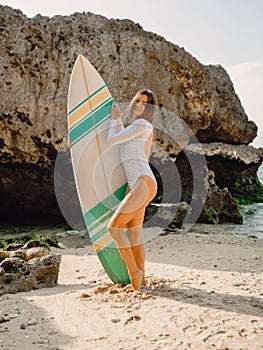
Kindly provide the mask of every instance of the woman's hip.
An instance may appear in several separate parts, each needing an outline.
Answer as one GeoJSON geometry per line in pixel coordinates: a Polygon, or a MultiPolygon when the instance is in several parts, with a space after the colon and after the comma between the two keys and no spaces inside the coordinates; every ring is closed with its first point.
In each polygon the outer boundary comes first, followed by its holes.
{"type": "Polygon", "coordinates": [[[157,184],[155,179],[148,175],[141,175],[136,182],[136,184],[133,189],[132,193],[137,196],[137,195],[144,199],[145,201],[144,206],[148,205],[150,201],[154,198],[157,192],[157,184]]]}

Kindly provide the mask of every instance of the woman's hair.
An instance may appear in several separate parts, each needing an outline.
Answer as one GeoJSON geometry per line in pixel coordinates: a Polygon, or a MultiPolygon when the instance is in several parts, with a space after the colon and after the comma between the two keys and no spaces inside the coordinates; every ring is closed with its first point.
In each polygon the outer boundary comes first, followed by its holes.
{"type": "Polygon", "coordinates": [[[148,121],[152,123],[154,118],[155,110],[156,112],[157,103],[157,99],[155,93],[150,90],[144,89],[138,91],[132,100],[130,106],[130,108],[129,113],[131,117],[132,115],[134,104],[137,98],[141,95],[146,95],[148,98],[148,102],[145,107],[145,110],[142,117],[148,121]]]}

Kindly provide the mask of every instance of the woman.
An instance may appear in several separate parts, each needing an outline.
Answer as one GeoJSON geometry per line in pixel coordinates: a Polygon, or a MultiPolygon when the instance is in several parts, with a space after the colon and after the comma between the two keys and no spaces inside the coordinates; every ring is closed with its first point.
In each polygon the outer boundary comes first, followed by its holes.
{"type": "Polygon", "coordinates": [[[142,242],[142,228],[146,207],[155,196],[157,192],[157,184],[148,162],[153,136],[153,128],[152,123],[157,103],[157,100],[154,93],[148,90],[140,90],[133,99],[130,108],[130,113],[136,120],[125,129],[122,123],[119,109],[115,106],[112,107],[111,117],[108,134],[108,141],[112,144],[120,144],[120,158],[126,174],[128,185],[128,190],[125,197],[119,205],[116,211],[113,215],[108,225],[109,232],[115,241],[121,255],[126,263],[130,277],[132,286],[134,291],[139,291],[141,288],[141,284],[145,285],[145,253],[144,246],[142,242]],[[125,233],[126,227],[128,230],[128,238],[125,233]]]}

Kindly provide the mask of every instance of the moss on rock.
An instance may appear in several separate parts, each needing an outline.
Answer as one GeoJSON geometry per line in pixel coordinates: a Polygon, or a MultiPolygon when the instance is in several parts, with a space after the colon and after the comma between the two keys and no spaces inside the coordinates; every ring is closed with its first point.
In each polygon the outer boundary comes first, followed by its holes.
{"type": "Polygon", "coordinates": [[[232,190],[232,192],[233,196],[238,204],[239,205],[244,205],[263,202],[263,185],[260,181],[258,177],[255,178],[257,179],[242,179],[240,182],[240,179],[236,181],[232,190]]]}
{"type": "Polygon", "coordinates": [[[51,246],[58,247],[58,242],[57,238],[53,237],[47,236],[42,235],[36,232],[34,232],[22,236],[14,237],[0,240],[0,245],[4,250],[9,251],[13,251],[17,250],[21,248],[26,248],[24,249],[35,247],[44,247],[50,249],[51,246]]]}
{"type": "Polygon", "coordinates": [[[199,220],[203,222],[204,223],[214,224],[217,218],[217,215],[213,210],[209,209],[208,210],[204,210],[201,214],[199,218],[199,220]]]}

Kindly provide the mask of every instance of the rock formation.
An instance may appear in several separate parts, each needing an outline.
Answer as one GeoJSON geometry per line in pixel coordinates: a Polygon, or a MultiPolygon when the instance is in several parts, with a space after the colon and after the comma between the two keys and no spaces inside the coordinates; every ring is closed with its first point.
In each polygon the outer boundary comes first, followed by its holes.
{"type": "MultiPolygon", "coordinates": [[[[242,178],[248,174],[255,184],[256,191],[263,192],[261,185],[256,180],[256,172],[263,159],[262,151],[254,150],[258,160],[246,164],[243,158],[233,159],[231,146],[249,153],[251,149],[246,146],[256,137],[257,129],[255,123],[249,121],[234,90],[233,85],[226,71],[220,66],[204,66],[183,49],[150,32],[145,32],[141,26],[129,20],[109,20],[104,17],[88,13],[78,13],[67,16],[43,17],[39,15],[30,19],[17,10],[4,6],[0,6],[0,72],[1,76],[0,123],[0,191],[1,199],[0,208],[1,222],[18,223],[55,223],[63,220],[56,202],[54,190],[54,166],[58,152],[64,154],[66,168],[68,166],[65,137],[67,133],[66,114],[68,82],[76,56],[80,53],[87,57],[97,69],[107,83],[113,95],[118,102],[127,102],[140,87],[147,87],[155,91],[162,109],[170,112],[160,111],[156,119],[156,143],[176,161],[176,167],[183,169],[180,163],[182,147],[197,140],[204,144],[217,143],[218,153],[211,154],[211,149],[207,149],[208,155],[208,167],[215,172],[215,183],[222,189],[227,186],[233,195],[237,194],[233,181],[225,173],[223,164],[231,164],[236,174],[242,169],[242,178]],[[173,119],[175,115],[179,116],[181,121],[189,126],[191,130],[188,136],[181,139],[173,119]]],[[[187,178],[188,174],[181,172],[181,178],[187,178]]],[[[72,199],[72,206],[76,205],[76,201],[72,199]]],[[[243,183],[239,176],[239,184],[243,183]]]]}
{"type": "Polygon", "coordinates": [[[58,247],[58,243],[55,237],[38,236],[35,234],[21,235],[17,238],[11,238],[0,241],[0,295],[11,293],[15,293],[23,291],[29,291],[33,289],[38,289],[46,287],[52,287],[57,285],[58,278],[61,259],[61,255],[54,254],[50,253],[50,244],[58,247]]]}
{"type": "Polygon", "coordinates": [[[50,254],[40,258],[31,259],[28,263],[20,258],[7,258],[0,263],[0,295],[19,292],[24,291],[29,291],[33,289],[38,289],[46,287],[53,287],[57,285],[61,255],[50,254]]]}
{"type": "MultiPolygon", "coordinates": [[[[262,163],[263,155],[263,148],[257,149],[251,146],[241,145],[233,145],[221,143],[215,143],[205,144],[203,143],[201,148],[203,153],[206,157],[208,168],[214,172],[215,176],[215,181],[221,189],[227,188],[238,203],[239,204],[243,204],[255,202],[263,202],[263,193],[262,186],[259,182],[257,175],[258,166],[262,163]]],[[[197,153],[200,152],[200,148],[193,144],[186,146],[186,150],[197,153]]]]}

